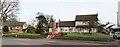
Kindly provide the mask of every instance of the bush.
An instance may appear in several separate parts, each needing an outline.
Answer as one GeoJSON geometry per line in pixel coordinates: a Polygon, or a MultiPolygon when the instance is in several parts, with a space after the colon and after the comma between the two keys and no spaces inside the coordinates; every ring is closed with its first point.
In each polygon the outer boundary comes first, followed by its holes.
{"type": "Polygon", "coordinates": [[[12,34],[10,35],[3,35],[3,37],[12,37],[23,38],[32,38],[30,39],[39,38],[43,38],[39,35],[18,35],[12,34]]]}
{"type": "Polygon", "coordinates": [[[27,28],[27,32],[30,33],[35,33],[35,29],[36,30],[33,26],[28,26],[27,28]]]}
{"type": "Polygon", "coordinates": [[[48,36],[48,33],[43,33],[41,36],[45,38],[48,36]]]}
{"type": "Polygon", "coordinates": [[[4,32],[9,32],[9,30],[8,26],[4,26],[3,29],[4,32]]]}
{"type": "Polygon", "coordinates": [[[61,36],[67,35],[67,33],[61,32],[61,36]]]}
{"type": "Polygon", "coordinates": [[[36,33],[38,34],[42,34],[41,35],[45,32],[44,31],[43,29],[36,29],[36,33]]]}
{"type": "Polygon", "coordinates": [[[70,40],[79,40],[92,41],[104,41],[102,42],[106,41],[104,42],[114,41],[114,39],[110,38],[97,38],[85,37],[72,37],[65,36],[61,37],[55,37],[51,39],[57,39],[70,40]]]}

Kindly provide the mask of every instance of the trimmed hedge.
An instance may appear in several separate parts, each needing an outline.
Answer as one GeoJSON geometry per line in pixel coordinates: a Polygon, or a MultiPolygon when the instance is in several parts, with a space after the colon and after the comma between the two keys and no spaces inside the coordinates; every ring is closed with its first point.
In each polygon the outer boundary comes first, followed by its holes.
{"type": "Polygon", "coordinates": [[[57,39],[70,40],[79,40],[92,41],[103,41],[107,42],[114,41],[114,39],[110,38],[96,38],[84,37],[72,37],[65,36],[61,37],[55,37],[51,39],[57,39]]]}
{"type": "Polygon", "coordinates": [[[3,35],[3,37],[11,37],[22,38],[32,38],[30,39],[39,38],[44,38],[40,35],[18,35],[12,34],[10,35],[3,35]]]}

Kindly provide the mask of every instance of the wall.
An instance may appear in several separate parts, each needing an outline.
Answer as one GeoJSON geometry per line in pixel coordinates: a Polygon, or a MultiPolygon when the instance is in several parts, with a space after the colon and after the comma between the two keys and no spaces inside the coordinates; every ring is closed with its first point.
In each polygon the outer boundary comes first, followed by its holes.
{"type": "Polygon", "coordinates": [[[25,23],[22,28],[22,29],[26,29],[28,27],[27,24],[28,23],[25,23]]]}
{"type": "Polygon", "coordinates": [[[49,28],[49,32],[52,32],[52,28],[49,28]]]}
{"type": "MultiPolygon", "coordinates": [[[[87,33],[88,32],[89,34],[89,28],[76,28],[76,32],[83,33],[87,33]]],[[[96,33],[97,31],[97,29],[96,28],[92,28],[91,31],[92,33],[96,33]]]]}
{"type": "Polygon", "coordinates": [[[75,26],[80,25],[89,25],[89,21],[76,21],[75,24],[75,26]]]}
{"type": "Polygon", "coordinates": [[[75,27],[62,27],[58,27],[58,32],[75,32],[75,27]],[[60,29],[62,28],[62,30],[60,29]],[[71,28],[71,30],[69,29],[71,28]]]}

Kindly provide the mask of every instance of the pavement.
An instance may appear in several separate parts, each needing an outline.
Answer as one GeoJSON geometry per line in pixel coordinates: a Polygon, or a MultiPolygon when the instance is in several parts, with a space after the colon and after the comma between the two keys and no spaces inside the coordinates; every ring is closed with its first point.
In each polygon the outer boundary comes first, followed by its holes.
{"type": "Polygon", "coordinates": [[[88,47],[86,46],[90,47],[91,44],[91,46],[95,46],[95,47],[99,45],[103,45],[101,46],[107,45],[107,47],[109,46],[110,47],[110,45],[114,46],[118,45],[118,42],[117,41],[113,42],[103,42],[89,41],[83,41],[69,40],[58,40],[44,39],[29,39],[23,38],[25,39],[21,38],[2,38],[2,44],[3,46],[1,47],[11,47],[9,46],[14,47],[19,47],[17,46],[25,47],[23,46],[27,47],[31,47],[29,46],[34,47],[53,47],[53,45],[56,45],[54,47],[57,46],[55,47],[60,47],[58,46],[62,47],[65,45],[69,46],[70,47],[70,45],[73,46],[77,47],[78,45],[78,47],[80,46],[84,46],[88,47]],[[63,46],[61,46],[61,45],[62,45],[63,46]]]}

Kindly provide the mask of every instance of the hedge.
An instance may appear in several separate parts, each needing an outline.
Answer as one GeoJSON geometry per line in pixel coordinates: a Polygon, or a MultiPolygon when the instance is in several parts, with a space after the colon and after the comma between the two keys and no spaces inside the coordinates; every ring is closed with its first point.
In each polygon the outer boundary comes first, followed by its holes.
{"type": "Polygon", "coordinates": [[[3,37],[11,37],[22,38],[33,38],[31,39],[38,38],[44,38],[40,35],[18,35],[12,34],[10,35],[3,35],[3,37]]]}
{"type": "Polygon", "coordinates": [[[55,37],[51,39],[56,39],[69,40],[79,40],[92,41],[103,41],[107,42],[114,41],[114,39],[110,38],[96,38],[84,37],[73,37],[64,36],[60,37],[55,37]]]}

